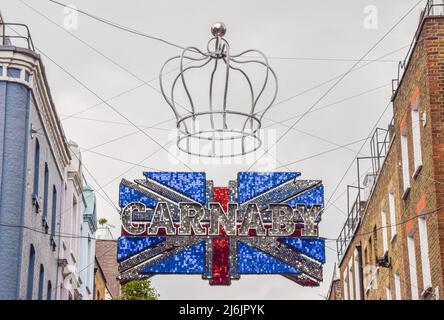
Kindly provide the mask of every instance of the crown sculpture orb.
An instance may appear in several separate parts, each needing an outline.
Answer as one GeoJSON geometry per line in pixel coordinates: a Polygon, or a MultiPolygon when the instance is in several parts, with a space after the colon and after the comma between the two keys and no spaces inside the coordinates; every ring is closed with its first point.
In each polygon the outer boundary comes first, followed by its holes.
{"type": "Polygon", "coordinates": [[[180,55],[172,57],[165,62],[160,71],[160,87],[163,97],[171,108],[176,118],[177,136],[176,142],[178,149],[191,155],[203,157],[220,158],[242,156],[260,149],[263,143],[260,132],[263,118],[276,99],[278,88],[278,80],[274,71],[270,66],[266,57],[261,51],[253,49],[246,50],[238,54],[231,54],[230,45],[224,37],[227,31],[226,26],[219,22],[212,25],[211,29],[212,37],[208,42],[204,51],[192,46],[184,48],[180,55]],[[167,70],[178,70],[177,72],[167,70]]]}

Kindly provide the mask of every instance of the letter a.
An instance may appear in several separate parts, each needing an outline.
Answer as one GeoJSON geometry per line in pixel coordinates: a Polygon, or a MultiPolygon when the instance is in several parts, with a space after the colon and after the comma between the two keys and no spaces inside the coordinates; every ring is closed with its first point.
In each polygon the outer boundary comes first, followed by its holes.
{"type": "Polygon", "coordinates": [[[163,202],[159,202],[156,207],[150,226],[147,233],[150,235],[157,235],[160,228],[166,229],[166,235],[175,235],[176,231],[173,223],[167,203],[163,202]]]}
{"type": "Polygon", "coordinates": [[[260,212],[256,204],[248,204],[244,216],[241,227],[239,231],[239,235],[244,236],[248,236],[250,230],[255,230],[258,237],[259,236],[266,236],[266,230],[263,223],[260,212]]]}

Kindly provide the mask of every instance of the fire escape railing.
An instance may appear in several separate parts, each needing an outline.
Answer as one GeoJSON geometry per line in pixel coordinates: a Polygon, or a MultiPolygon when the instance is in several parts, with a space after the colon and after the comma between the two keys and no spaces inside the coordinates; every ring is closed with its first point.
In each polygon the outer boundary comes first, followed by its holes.
{"type": "Polygon", "coordinates": [[[26,48],[30,50],[35,51],[35,49],[30,32],[28,26],[23,24],[17,23],[0,23],[0,46],[14,46],[26,48]]]}
{"type": "MultiPolygon", "coordinates": [[[[358,178],[358,186],[347,186],[348,217],[337,240],[338,261],[341,261],[346,250],[360,223],[368,199],[364,199],[362,192],[364,190],[371,194],[373,190],[375,181],[376,181],[382,167],[391,141],[393,136],[393,119],[387,129],[377,128],[374,133],[370,141],[371,157],[363,157],[357,158],[358,178]],[[372,176],[372,183],[366,189],[361,187],[360,165],[358,164],[364,160],[371,160],[371,171],[367,176],[372,176]],[[351,188],[357,190],[357,194],[356,198],[351,198],[350,193],[351,188]],[[354,199],[350,207],[350,199],[354,199]]],[[[395,93],[415,47],[423,23],[426,18],[432,16],[444,16],[444,0],[428,0],[420,16],[418,28],[407,53],[404,60],[399,62],[398,69],[397,78],[392,80],[392,92],[395,93]]]]}
{"type": "Polygon", "coordinates": [[[424,8],[421,13],[419,21],[418,28],[413,38],[407,53],[403,61],[399,61],[398,67],[397,78],[392,80],[392,92],[395,93],[402,77],[408,62],[410,58],[416,43],[418,39],[420,30],[423,23],[426,18],[432,16],[444,16],[444,0],[428,0],[424,8]]]}
{"type": "Polygon", "coordinates": [[[367,157],[357,157],[357,185],[347,185],[347,219],[336,241],[338,257],[340,262],[345,252],[359,225],[368,200],[368,196],[372,193],[375,183],[384,163],[389,147],[391,141],[393,137],[393,118],[387,129],[379,128],[375,130],[370,140],[370,148],[371,156],[367,157]],[[365,173],[367,181],[361,182],[361,169],[363,161],[370,161],[371,164],[365,173]]]}

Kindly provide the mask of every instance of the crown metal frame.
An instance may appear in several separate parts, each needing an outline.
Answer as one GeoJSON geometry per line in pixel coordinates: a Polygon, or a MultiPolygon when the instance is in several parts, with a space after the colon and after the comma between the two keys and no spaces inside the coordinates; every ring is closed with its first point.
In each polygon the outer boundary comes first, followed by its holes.
{"type": "Polygon", "coordinates": [[[257,150],[262,146],[262,141],[259,135],[264,115],[273,104],[276,99],[278,90],[278,80],[275,72],[270,66],[267,58],[261,51],[254,49],[246,50],[239,54],[231,55],[229,43],[223,37],[227,31],[224,23],[214,23],[211,29],[213,37],[207,42],[206,53],[193,46],[184,48],[181,54],[168,59],[161,68],[159,77],[161,93],[175,115],[178,134],[176,142],[178,149],[191,155],[202,157],[219,158],[242,156],[257,150]],[[213,65],[210,77],[208,101],[208,110],[197,111],[196,105],[190,92],[185,76],[193,70],[201,69],[209,65],[213,65]],[[250,102],[249,113],[229,108],[228,103],[230,74],[237,71],[245,81],[249,89],[248,94],[250,102]],[[254,64],[265,69],[265,75],[261,85],[255,94],[252,79],[242,67],[242,65],[254,64]],[[222,91],[223,95],[222,104],[219,108],[215,108],[215,75],[220,68],[224,68],[224,78],[222,91]],[[174,78],[167,94],[165,89],[164,69],[174,62],[179,63],[179,72],[174,78]],[[193,141],[199,142],[203,140],[212,142],[207,154],[200,147],[196,150],[191,149],[193,141]],[[176,101],[176,97],[179,87],[184,90],[188,101],[184,106],[176,101]],[[274,85],[268,102],[264,102],[263,94],[271,81],[274,85]],[[226,143],[226,142],[238,144],[233,148],[221,148],[217,150],[216,143],[226,143]],[[200,129],[199,122],[206,119],[211,125],[207,128],[200,129]],[[237,117],[237,122],[244,124],[233,126],[228,118],[237,117]],[[179,112],[178,107],[184,109],[188,112],[183,115],[179,112]],[[260,111],[256,110],[259,105],[264,106],[260,111]],[[258,59],[252,55],[259,55],[258,59]]]}

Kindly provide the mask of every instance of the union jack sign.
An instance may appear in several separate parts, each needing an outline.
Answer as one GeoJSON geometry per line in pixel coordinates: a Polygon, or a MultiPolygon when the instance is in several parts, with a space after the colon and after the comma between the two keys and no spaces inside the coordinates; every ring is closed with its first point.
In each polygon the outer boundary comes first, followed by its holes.
{"type": "Polygon", "coordinates": [[[300,180],[298,172],[277,172],[273,173],[239,172],[236,181],[229,181],[228,187],[215,187],[212,180],[207,180],[204,172],[146,172],[143,179],[132,181],[122,179],[119,192],[119,204],[121,208],[122,234],[118,241],[119,280],[125,282],[161,274],[199,274],[212,285],[230,285],[232,280],[239,280],[241,275],[279,274],[303,286],[318,286],[322,279],[322,265],[325,261],[325,245],[318,228],[324,205],[324,192],[322,182],[317,180],[300,180]]]}

